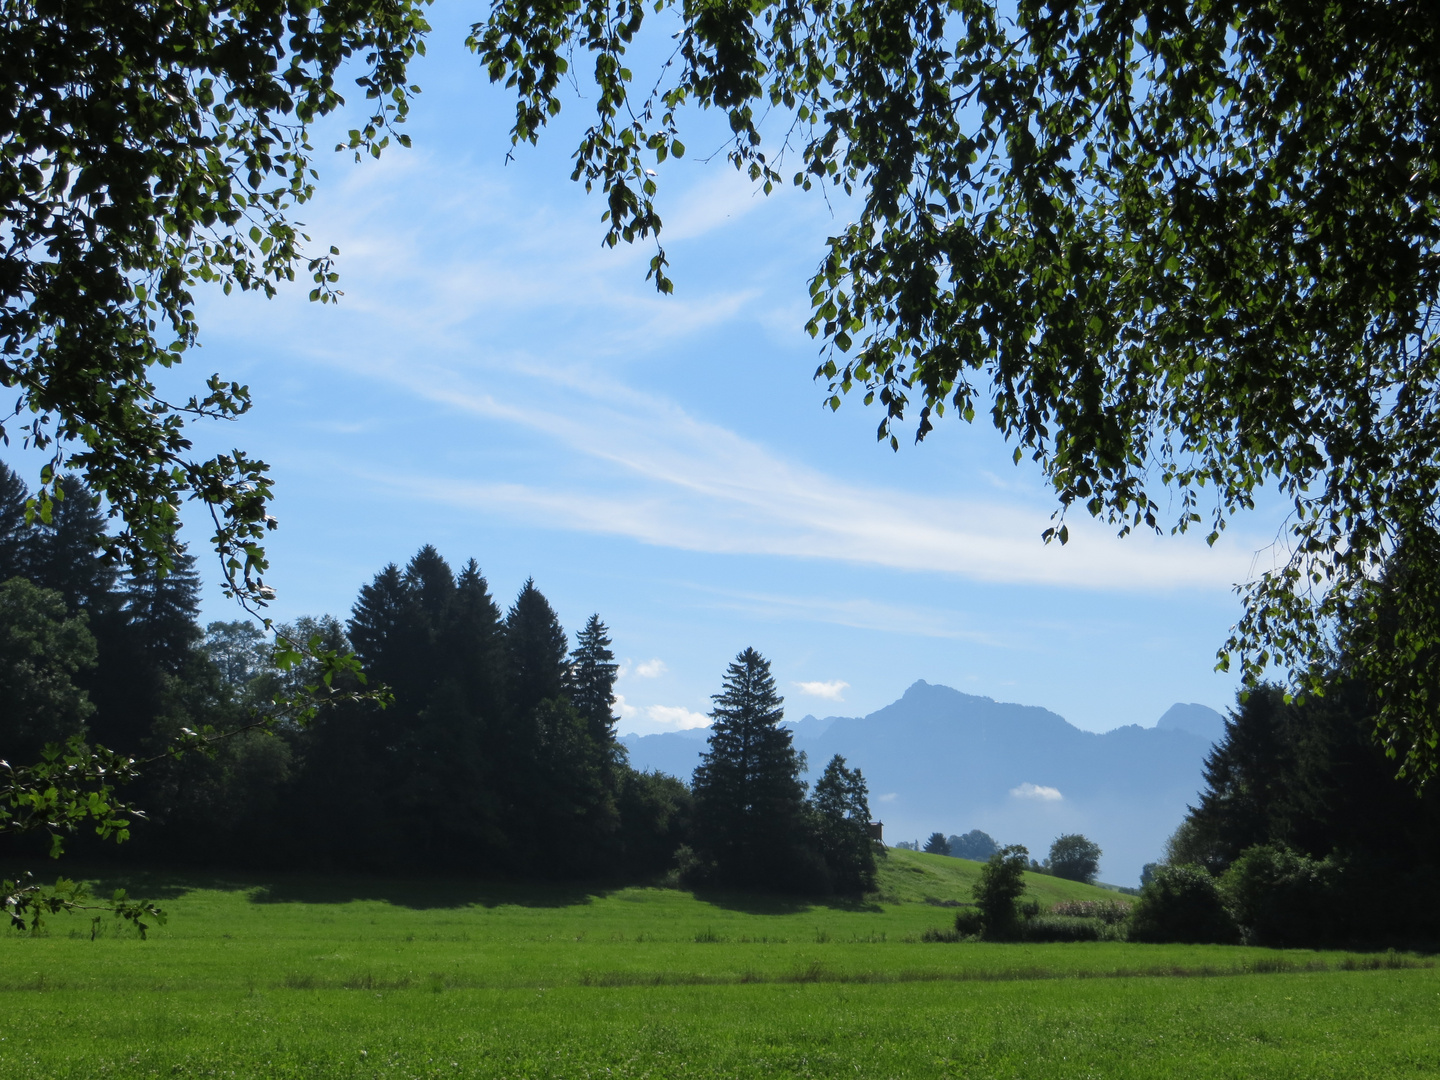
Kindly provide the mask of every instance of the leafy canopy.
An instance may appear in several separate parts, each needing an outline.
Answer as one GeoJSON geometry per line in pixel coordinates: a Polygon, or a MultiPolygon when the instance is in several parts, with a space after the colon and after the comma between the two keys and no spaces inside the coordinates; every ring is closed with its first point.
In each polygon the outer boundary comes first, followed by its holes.
{"type": "MultiPolygon", "coordinates": [[[[515,140],[534,141],[559,107],[572,62],[589,63],[596,114],[576,149],[574,177],[605,191],[607,243],[659,235],[657,185],[664,160],[685,150],[679,135],[686,105],[722,110],[730,125],[729,160],[761,185],[833,186],[854,197],[855,219],[832,236],[810,288],[829,404],[853,392],[883,409],[878,435],[896,447],[903,421],[922,439],[948,409],[968,422],[981,413],[1051,480],[1060,507],[1046,538],[1068,539],[1064,515],[1074,505],[1124,531],[1203,529],[1211,542],[1268,485],[1292,510],[1272,563],[1242,587],[1246,609],[1219,658],[1255,680],[1270,663],[1296,670],[1300,687],[1321,690],[1335,627],[1371,619],[1377,570],[1405,539],[1433,537],[1440,494],[1440,357],[1435,349],[1440,275],[1440,27],[1429,5],[1319,0],[911,0],[762,0],[749,4],[656,2],[651,27],[676,39],[660,74],[627,67],[627,55],[647,24],[647,5],[631,0],[497,0],[468,41],[492,77],[516,92],[515,140]]],[[[1410,679],[1411,661],[1440,638],[1440,560],[1415,560],[1426,602],[1399,606],[1397,623],[1349,657],[1381,691],[1379,722],[1393,756],[1422,779],[1440,765],[1440,701],[1430,692],[1440,659],[1410,679]]],[[[657,247],[650,272],[667,292],[664,249],[657,247]]]]}
{"type": "Polygon", "coordinates": [[[136,3],[0,0],[0,52],[5,69],[0,107],[0,386],[17,391],[14,413],[0,420],[0,439],[19,438],[52,454],[31,512],[49,521],[63,464],[77,471],[125,523],[105,544],[133,565],[170,569],[176,554],[179,505],[187,495],[208,507],[230,588],[248,600],[264,602],[264,534],[275,524],[265,511],[272,484],[265,464],[238,450],[198,461],[184,432],[189,417],[235,418],[250,407],[248,388],[212,375],[205,390],[181,402],[162,398],[153,372],[176,364],[197,339],[193,289],[204,284],[271,294],[301,266],[313,277],[312,300],[331,300],[336,279],[330,255],[310,253],[291,212],[314,192],[309,125],[345,103],[335,79],[343,64],[353,66],[370,113],[348,136],[348,149],[378,155],[408,110],[407,63],[423,46],[422,0],[361,0],[336,6],[309,0],[142,0],[136,3]]]}

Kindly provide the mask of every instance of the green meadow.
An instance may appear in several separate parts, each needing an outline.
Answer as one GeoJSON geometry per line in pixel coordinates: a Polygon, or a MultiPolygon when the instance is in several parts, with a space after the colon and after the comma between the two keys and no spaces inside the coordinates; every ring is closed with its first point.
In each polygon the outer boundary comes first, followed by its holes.
{"type": "MultiPolygon", "coordinates": [[[[1359,1077],[1440,1075],[1440,976],[1427,956],[1122,943],[1023,945],[926,942],[925,930],[947,928],[979,865],[894,850],[883,866],[880,892],[861,903],[816,904],[749,895],[691,893],[674,889],[286,877],[246,880],[179,874],[96,875],[96,885],[159,898],[170,918],[145,941],[109,927],[92,940],[89,920],[58,915],[37,935],[8,932],[0,946],[0,1077],[891,1077],[1359,1077]]],[[[1029,894],[1043,906],[1067,899],[1115,899],[1114,892],[1033,875],[1029,894]]]]}

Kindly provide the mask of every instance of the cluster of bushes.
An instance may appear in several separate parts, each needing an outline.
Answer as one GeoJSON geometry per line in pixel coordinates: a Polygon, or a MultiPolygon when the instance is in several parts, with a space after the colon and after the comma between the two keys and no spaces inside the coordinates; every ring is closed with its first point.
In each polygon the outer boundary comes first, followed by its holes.
{"type": "Polygon", "coordinates": [[[1415,943],[1435,938],[1396,933],[1391,911],[1405,901],[1384,894],[1386,882],[1373,880],[1337,854],[1317,860],[1278,844],[1261,844],[1246,849],[1219,876],[1196,864],[1158,866],[1141,892],[1130,930],[1131,940],[1161,942],[1234,942],[1275,947],[1316,947],[1355,944],[1415,943]]]}
{"type": "Polygon", "coordinates": [[[1433,944],[1435,939],[1399,938],[1389,930],[1392,924],[1371,914],[1390,909],[1387,898],[1376,891],[1386,883],[1369,879],[1339,857],[1316,859],[1274,843],[1248,847],[1218,875],[1196,864],[1158,865],[1152,869],[1137,901],[1069,901],[1042,910],[1036,901],[1022,901],[1029,853],[1020,845],[1003,848],[987,862],[974,888],[975,905],[958,911],[952,931],[933,931],[926,939],[1049,942],[1126,940],[1141,942],[1244,944],[1272,947],[1316,947],[1350,945],[1433,944]]]}

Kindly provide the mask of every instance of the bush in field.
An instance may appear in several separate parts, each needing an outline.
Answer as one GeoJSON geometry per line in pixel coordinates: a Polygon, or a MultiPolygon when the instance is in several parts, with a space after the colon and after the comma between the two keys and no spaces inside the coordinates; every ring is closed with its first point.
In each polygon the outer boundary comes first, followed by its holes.
{"type": "Polygon", "coordinates": [[[1028,849],[1021,845],[1009,845],[996,852],[982,868],[973,890],[983,925],[983,936],[990,940],[1011,940],[1018,936],[1021,921],[1017,903],[1025,888],[1024,873],[1028,865],[1028,849]]]}
{"type": "Polygon", "coordinates": [[[1218,883],[1205,869],[1193,865],[1159,867],[1142,892],[1133,912],[1130,933],[1131,940],[1148,942],[1227,943],[1238,940],[1239,932],[1227,909],[1218,883]]]}
{"type": "Polygon", "coordinates": [[[1222,877],[1221,885],[1230,909],[1246,943],[1278,947],[1318,945],[1344,934],[1344,910],[1339,900],[1338,869],[1332,860],[1314,860],[1280,845],[1256,845],[1244,850],[1222,877]]]}

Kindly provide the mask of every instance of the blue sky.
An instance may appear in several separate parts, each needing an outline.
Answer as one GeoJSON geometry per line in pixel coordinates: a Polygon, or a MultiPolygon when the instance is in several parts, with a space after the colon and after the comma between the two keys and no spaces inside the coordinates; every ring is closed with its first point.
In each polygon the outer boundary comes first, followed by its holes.
{"type": "MultiPolygon", "coordinates": [[[[622,668],[622,730],[648,733],[702,723],[727,661],[748,644],[770,657],[791,714],[863,714],[894,700],[916,678],[1053,710],[1088,730],[1152,723],[1176,700],[1227,706],[1236,682],[1213,671],[1215,653],[1240,609],[1230,586],[1248,574],[1274,522],[1239,520],[1213,550],[1196,537],[1116,539],[1106,527],[1073,519],[1067,548],[1040,543],[1053,504],[1034,466],[1016,466],[992,429],[945,420],[923,445],[892,452],[873,438],[879,415],[853,399],[832,415],[812,378],[818,351],[804,332],[807,280],[846,207],[789,190],[765,199],[721,161],[701,161],[722,137],[702,116],[685,160],[659,169],[675,296],[659,298],[644,278],[650,247],[602,249],[601,201],[568,180],[570,148],[584,109],[573,102],[538,149],[521,148],[507,165],[509,104],[460,45],[464,28],[438,12],[429,55],[413,72],[423,88],[409,128],[416,146],[356,166],[348,156],[321,154],[321,195],[298,214],[318,247],[336,243],[344,297],[337,307],[308,304],[300,286],[276,299],[204,297],[200,312],[203,348],[189,356],[178,377],[196,383],[215,369],[251,385],[257,407],[237,425],[195,428],[199,448],[244,447],[270,461],[279,484],[273,552],[276,617],[347,612],[359,587],[381,567],[433,542],[457,567],[473,554],[504,605],[531,574],[573,631],[595,610],[609,623],[622,668]]],[[[211,584],[205,617],[235,617],[211,584]]]]}

